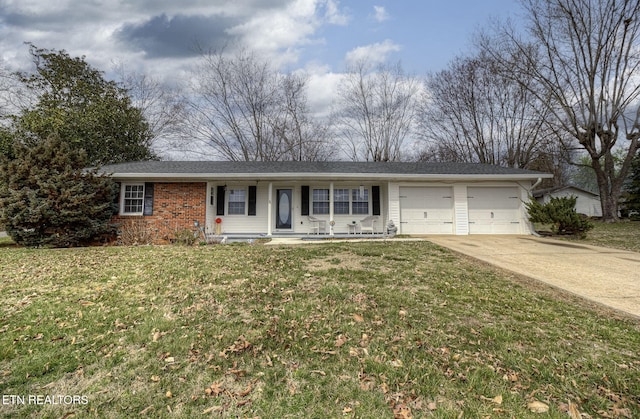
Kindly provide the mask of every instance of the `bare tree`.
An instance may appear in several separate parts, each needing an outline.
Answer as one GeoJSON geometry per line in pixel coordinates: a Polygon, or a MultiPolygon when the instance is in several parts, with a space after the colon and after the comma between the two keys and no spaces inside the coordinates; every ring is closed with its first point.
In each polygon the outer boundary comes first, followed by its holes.
{"type": "Polygon", "coordinates": [[[449,68],[428,77],[427,88],[419,105],[419,135],[427,144],[427,158],[438,160],[473,162],[502,165],[512,167],[529,168],[532,164],[540,162],[541,156],[550,152],[546,139],[544,108],[536,97],[518,83],[497,72],[492,59],[485,55],[480,54],[471,58],[458,58],[450,63],[449,68]]]}
{"type": "Polygon", "coordinates": [[[131,98],[132,105],[141,110],[148,124],[153,136],[152,143],[154,149],[162,154],[169,155],[174,151],[179,151],[182,147],[181,140],[184,136],[181,131],[182,125],[187,116],[187,100],[177,87],[171,87],[145,74],[128,71],[124,66],[120,65],[115,69],[118,74],[122,84],[131,98]]]}
{"type": "Polygon", "coordinates": [[[349,69],[339,88],[338,95],[332,119],[337,135],[343,139],[342,146],[352,160],[381,161],[398,161],[402,159],[404,142],[412,130],[415,117],[416,100],[420,85],[417,79],[404,74],[400,64],[372,66],[366,61],[362,61],[349,69]]]}
{"type": "Polygon", "coordinates": [[[618,201],[633,158],[639,145],[640,131],[640,87],[638,70],[640,65],[640,1],[634,0],[522,0],[528,16],[530,38],[523,38],[511,27],[502,27],[499,39],[486,37],[482,43],[485,50],[495,58],[503,68],[516,74],[518,79],[530,81],[522,84],[526,88],[530,83],[543,88],[529,90],[546,104],[555,130],[555,137],[568,150],[582,147],[588,154],[597,179],[604,219],[610,221],[618,220],[618,201]],[[626,154],[617,172],[612,152],[617,148],[623,148],[626,154]],[[519,60],[504,59],[506,54],[519,60]]]}
{"type": "Polygon", "coordinates": [[[322,161],[327,160],[329,156],[328,139],[329,135],[327,125],[312,118],[307,104],[306,87],[307,78],[294,74],[290,74],[283,77],[282,84],[284,102],[280,112],[276,115],[277,121],[274,125],[277,135],[284,140],[284,158],[296,161],[322,161]]]}
{"type": "Polygon", "coordinates": [[[7,120],[10,116],[15,115],[21,110],[27,108],[36,100],[36,96],[31,92],[25,88],[21,81],[18,73],[10,71],[6,65],[0,60],[0,126],[4,123],[8,122],[7,120]]]}
{"type": "Polygon", "coordinates": [[[189,122],[193,138],[212,148],[219,158],[236,161],[251,161],[306,160],[322,158],[323,139],[322,130],[314,130],[308,113],[305,91],[307,82],[304,78],[281,74],[267,62],[244,50],[230,56],[221,51],[203,54],[202,61],[195,74],[192,92],[194,99],[191,105],[192,118],[189,122]]]}

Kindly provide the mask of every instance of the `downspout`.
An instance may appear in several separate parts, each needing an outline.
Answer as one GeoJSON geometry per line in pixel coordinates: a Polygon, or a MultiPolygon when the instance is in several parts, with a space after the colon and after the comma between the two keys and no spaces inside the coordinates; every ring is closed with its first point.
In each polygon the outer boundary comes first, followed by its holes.
{"type": "MultiPolygon", "coordinates": [[[[529,190],[530,194],[529,195],[530,199],[533,199],[533,196],[532,191],[542,182],[542,178],[538,177],[536,182],[533,184],[529,190]]],[[[533,235],[537,237],[542,237],[542,236],[538,234],[535,230],[533,222],[530,222],[530,230],[532,234],[533,235]]]]}

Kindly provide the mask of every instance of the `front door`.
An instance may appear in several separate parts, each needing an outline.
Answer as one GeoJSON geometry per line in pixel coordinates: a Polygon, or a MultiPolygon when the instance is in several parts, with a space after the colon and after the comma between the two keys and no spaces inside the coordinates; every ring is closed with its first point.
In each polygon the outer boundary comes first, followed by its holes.
{"type": "Polygon", "coordinates": [[[276,227],[278,229],[291,229],[292,225],[292,189],[277,189],[276,227]]]}

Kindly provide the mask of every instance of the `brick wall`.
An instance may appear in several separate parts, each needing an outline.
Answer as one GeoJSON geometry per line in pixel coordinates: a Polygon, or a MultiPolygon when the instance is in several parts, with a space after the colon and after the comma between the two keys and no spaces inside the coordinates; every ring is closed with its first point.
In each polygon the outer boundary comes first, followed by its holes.
{"type": "Polygon", "coordinates": [[[206,221],[206,182],[195,182],[191,183],[154,183],[153,216],[115,216],[113,221],[120,225],[120,229],[128,228],[137,230],[128,233],[144,234],[148,240],[156,244],[163,244],[171,242],[175,237],[176,232],[186,229],[195,231],[194,223],[196,219],[202,226],[206,221]]]}

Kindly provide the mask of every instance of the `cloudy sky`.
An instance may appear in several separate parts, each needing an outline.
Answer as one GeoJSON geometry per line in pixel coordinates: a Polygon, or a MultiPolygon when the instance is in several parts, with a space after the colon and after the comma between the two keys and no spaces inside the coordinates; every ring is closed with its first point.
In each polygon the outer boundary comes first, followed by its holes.
{"type": "Polygon", "coordinates": [[[310,101],[319,105],[329,99],[328,95],[348,63],[365,56],[374,61],[401,62],[405,71],[420,75],[445,68],[449,60],[467,50],[474,31],[488,23],[490,18],[513,16],[520,11],[516,0],[178,0],[0,0],[0,54],[4,65],[12,69],[21,69],[29,65],[27,41],[41,48],[65,50],[73,56],[85,56],[88,62],[107,73],[117,65],[167,81],[180,80],[198,57],[198,49],[218,49],[229,45],[244,46],[264,54],[284,71],[306,70],[310,75],[310,101]]]}

